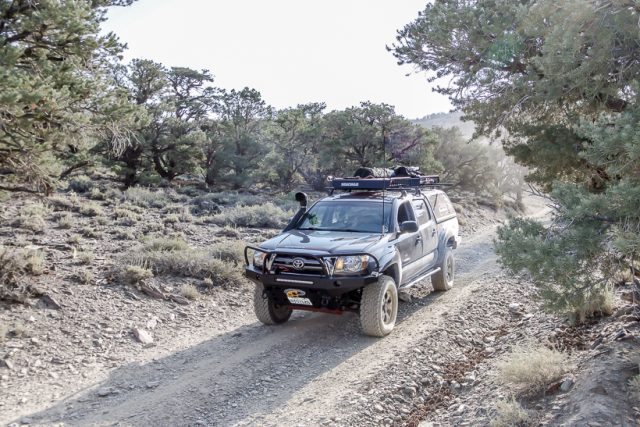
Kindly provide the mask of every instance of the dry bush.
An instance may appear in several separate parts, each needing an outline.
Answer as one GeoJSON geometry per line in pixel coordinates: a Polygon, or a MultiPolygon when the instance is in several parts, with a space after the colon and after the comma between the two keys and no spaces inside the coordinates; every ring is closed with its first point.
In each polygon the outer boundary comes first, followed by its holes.
{"type": "Polygon", "coordinates": [[[62,195],[55,195],[48,198],[48,203],[53,206],[55,210],[71,211],[75,210],[77,205],[73,202],[78,200],[69,198],[62,195]]]}
{"type": "Polygon", "coordinates": [[[66,241],[68,244],[77,246],[80,245],[80,244],[82,240],[80,235],[75,234],[70,236],[69,236],[66,241]]]}
{"type": "Polygon", "coordinates": [[[100,216],[104,213],[102,208],[99,204],[92,202],[84,204],[80,207],[79,211],[82,215],[91,217],[100,216]]]}
{"type": "Polygon", "coordinates": [[[95,229],[95,227],[88,226],[81,228],[80,233],[84,238],[99,239],[103,237],[103,233],[100,231],[95,229]]]}
{"type": "Polygon", "coordinates": [[[114,219],[118,220],[118,225],[128,226],[132,226],[136,224],[140,219],[140,215],[133,211],[127,208],[121,207],[116,207],[113,213],[114,219]]]}
{"type": "Polygon", "coordinates": [[[14,338],[21,338],[30,336],[30,332],[28,328],[24,323],[20,322],[16,322],[10,332],[14,338]]]}
{"type": "Polygon", "coordinates": [[[226,241],[221,241],[211,247],[211,252],[215,257],[220,259],[224,261],[232,261],[236,263],[240,263],[244,258],[244,249],[246,245],[243,241],[237,240],[228,240],[226,241]]]}
{"type": "Polygon", "coordinates": [[[196,287],[190,284],[183,284],[180,289],[180,294],[184,297],[190,300],[196,300],[200,295],[200,294],[196,287]]]}
{"type": "Polygon", "coordinates": [[[241,238],[241,234],[238,230],[237,228],[230,226],[227,225],[222,228],[218,231],[218,234],[223,236],[232,238],[236,239],[240,239],[241,238]]]}
{"type": "Polygon", "coordinates": [[[171,236],[169,237],[156,238],[146,241],[144,247],[144,251],[172,251],[183,250],[190,249],[187,243],[182,237],[176,236],[171,236]]]}
{"type": "Polygon", "coordinates": [[[498,364],[502,380],[507,383],[513,384],[521,388],[524,393],[536,393],[542,391],[551,383],[560,379],[568,370],[568,360],[566,355],[556,350],[550,349],[539,344],[528,343],[530,344],[516,347],[501,360],[498,364]]]}
{"type": "Polygon", "coordinates": [[[68,212],[64,213],[58,217],[58,226],[63,229],[71,229],[74,223],[73,216],[68,212]]]}
{"type": "MultiPolygon", "coordinates": [[[[640,404],[640,374],[634,376],[630,379],[628,383],[629,393],[632,400],[632,403],[636,404],[640,404]]],[[[638,368],[640,371],[640,364],[638,368]]]]}
{"type": "Polygon", "coordinates": [[[175,214],[171,214],[164,217],[163,222],[166,224],[173,224],[178,223],[180,222],[180,218],[179,216],[175,214]]]}
{"type": "Polygon", "coordinates": [[[133,232],[126,230],[117,230],[115,233],[115,237],[120,240],[135,240],[136,238],[135,234],[133,232]]]}
{"type": "Polygon", "coordinates": [[[13,223],[14,226],[37,233],[43,233],[47,225],[44,216],[49,213],[49,209],[42,203],[31,203],[33,204],[26,205],[22,208],[18,216],[13,223]]]}
{"type": "Polygon", "coordinates": [[[154,276],[151,270],[142,265],[124,265],[122,269],[118,275],[121,282],[125,284],[131,285],[135,285],[139,283],[144,280],[152,278],[154,276]]]}
{"type": "Polygon", "coordinates": [[[84,270],[78,274],[78,279],[81,284],[88,285],[92,283],[94,279],[94,276],[92,272],[88,270],[84,270]]]}
{"type": "Polygon", "coordinates": [[[179,218],[180,222],[187,223],[188,223],[192,222],[194,218],[193,217],[189,211],[185,209],[179,214],[179,218]]]}
{"type": "Polygon", "coordinates": [[[214,223],[221,226],[249,227],[266,228],[279,228],[285,225],[289,216],[287,212],[269,202],[261,205],[249,206],[241,205],[225,209],[219,214],[213,215],[211,218],[214,223]]]}
{"type": "Polygon", "coordinates": [[[209,278],[216,282],[223,282],[241,283],[242,277],[236,263],[222,260],[204,250],[188,249],[187,250],[167,251],[158,251],[144,252],[143,257],[144,261],[148,263],[154,272],[158,274],[170,275],[202,279],[209,278]]]}
{"type": "Polygon", "coordinates": [[[515,399],[512,399],[507,401],[499,401],[496,406],[497,412],[496,418],[491,421],[490,426],[493,427],[527,427],[535,424],[529,415],[515,399]]]}
{"type": "Polygon", "coordinates": [[[78,253],[76,258],[80,264],[84,264],[87,265],[92,263],[95,257],[94,253],[90,251],[85,251],[78,253]]]}
{"type": "Polygon", "coordinates": [[[44,269],[44,256],[42,252],[35,250],[13,248],[0,245],[0,300],[5,299],[11,301],[24,301],[28,294],[29,282],[28,275],[39,275],[43,273],[44,269]]]}
{"type": "Polygon", "coordinates": [[[581,302],[574,307],[573,314],[570,321],[575,324],[584,323],[589,318],[611,315],[615,308],[615,293],[612,287],[607,287],[595,294],[586,296],[584,301],[581,302]]]}
{"type": "Polygon", "coordinates": [[[105,195],[101,190],[97,188],[93,188],[90,193],[90,199],[102,201],[106,199],[105,195]]]}
{"type": "Polygon", "coordinates": [[[68,188],[73,191],[77,193],[85,193],[93,189],[93,181],[88,176],[83,175],[72,178],[69,182],[68,188]]]}
{"type": "Polygon", "coordinates": [[[144,207],[150,207],[161,208],[167,205],[169,201],[166,194],[162,191],[153,191],[145,188],[137,187],[131,187],[122,194],[122,199],[136,205],[144,207]]]}

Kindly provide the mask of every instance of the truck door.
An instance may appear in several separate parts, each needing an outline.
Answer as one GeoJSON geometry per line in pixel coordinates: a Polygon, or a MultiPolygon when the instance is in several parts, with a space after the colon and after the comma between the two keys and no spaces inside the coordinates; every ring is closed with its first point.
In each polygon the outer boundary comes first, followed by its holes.
{"type": "Polygon", "coordinates": [[[421,243],[420,248],[420,257],[418,262],[421,266],[420,271],[424,271],[432,266],[436,258],[436,250],[438,245],[437,226],[435,221],[423,197],[417,197],[413,199],[412,204],[417,224],[418,222],[421,243]]]}
{"type": "MultiPolygon", "coordinates": [[[[406,283],[422,271],[420,262],[419,261],[422,256],[422,236],[419,231],[415,233],[404,233],[399,235],[396,244],[397,249],[400,254],[402,262],[402,284],[406,283]]],[[[396,217],[397,221],[396,228],[399,229],[399,225],[405,221],[416,221],[415,217],[410,201],[405,201],[399,205],[396,217]]]]}

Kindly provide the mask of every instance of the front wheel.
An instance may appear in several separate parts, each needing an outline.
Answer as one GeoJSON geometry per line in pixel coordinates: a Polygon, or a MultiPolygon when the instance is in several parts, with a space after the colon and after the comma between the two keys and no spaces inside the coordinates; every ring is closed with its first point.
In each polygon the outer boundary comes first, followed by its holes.
{"type": "Polygon", "coordinates": [[[452,248],[447,246],[440,266],[440,271],[432,275],[431,282],[432,280],[432,285],[435,291],[447,291],[453,286],[455,274],[455,262],[452,248]]]}
{"type": "Polygon", "coordinates": [[[361,328],[366,335],[381,337],[388,335],[393,329],[396,323],[398,306],[398,292],[394,281],[390,276],[382,275],[376,283],[369,284],[363,288],[360,306],[360,316],[361,328]]]}
{"type": "Polygon", "coordinates": [[[279,324],[288,321],[292,313],[292,309],[289,307],[276,304],[264,293],[264,284],[256,284],[254,292],[254,312],[259,321],[267,325],[279,324]]]}

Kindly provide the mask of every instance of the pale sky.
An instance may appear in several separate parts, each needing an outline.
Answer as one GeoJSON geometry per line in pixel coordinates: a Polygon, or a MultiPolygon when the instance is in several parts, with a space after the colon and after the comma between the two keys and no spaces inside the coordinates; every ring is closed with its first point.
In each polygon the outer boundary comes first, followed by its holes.
{"type": "Polygon", "coordinates": [[[431,113],[449,111],[452,107],[446,98],[432,92],[423,73],[416,74],[411,66],[398,66],[394,56],[384,48],[395,41],[396,30],[413,20],[424,7],[428,0],[140,0],[129,7],[112,9],[102,28],[116,33],[128,46],[125,59],[139,58],[152,59],[168,66],[183,66],[198,69],[209,69],[215,77],[214,85],[228,89],[250,87],[259,90],[266,102],[279,109],[307,102],[326,102],[329,111],[356,105],[361,101],[384,102],[395,106],[397,112],[409,118],[418,118],[431,113]]]}

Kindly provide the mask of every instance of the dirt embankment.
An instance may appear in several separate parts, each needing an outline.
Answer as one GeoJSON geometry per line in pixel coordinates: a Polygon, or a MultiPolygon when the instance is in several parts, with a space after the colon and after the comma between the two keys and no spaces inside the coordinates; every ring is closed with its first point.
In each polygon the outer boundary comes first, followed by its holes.
{"type": "MultiPolygon", "coordinates": [[[[38,285],[61,307],[4,305],[0,320],[11,331],[0,345],[0,356],[5,366],[0,369],[0,423],[59,425],[447,425],[487,425],[497,416],[497,403],[516,395],[529,413],[529,421],[552,425],[573,425],[593,419],[604,425],[634,425],[638,415],[630,404],[626,380],[637,371],[631,359],[637,348],[638,323],[627,309],[602,323],[571,329],[562,320],[542,313],[534,299],[535,289],[530,283],[505,276],[499,269],[492,248],[495,224],[503,219],[478,206],[485,218],[472,212],[465,218],[469,230],[456,254],[458,276],[453,290],[434,294],[428,281],[410,290],[411,301],[401,303],[398,326],[390,336],[380,340],[361,335],[356,315],[334,316],[296,312],[289,323],[272,328],[257,324],[251,310],[250,285],[224,286],[189,277],[155,277],[151,283],[164,294],[179,294],[185,283],[194,286],[200,294],[183,304],[170,299],[154,299],[134,287],[121,285],[110,276],[115,259],[138,250],[142,236],[180,233],[192,247],[204,249],[213,242],[228,242],[230,230],[194,219],[166,224],[162,210],[145,209],[149,223],[163,226],[133,225],[111,233],[111,223],[99,224],[94,218],[74,214],[75,224],[68,230],[52,225],[42,234],[28,235],[8,225],[9,214],[0,230],[4,244],[19,238],[46,251],[47,274],[37,277],[38,285]],[[502,381],[496,364],[514,345],[531,340],[552,344],[569,354],[572,367],[561,380],[572,379],[567,391],[551,387],[545,396],[520,397],[518,390],[502,381]],[[103,234],[96,238],[82,237],[82,250],[95,252],[92,264],[78,264],[71,247],[56,247],[76,232],[90,226],[103,234]],[[84,285],[73,278],[90,267],[94,280],[84,285]],[[147,331],[152,341],[145,344],[135,330],[147,331]],[[137,237],[128,241],[115,237],[129,230],[137,237]],[[616,407],[607,406],[611,398],[619,400],[616,407]]],[[[240,228],[232,238],[256,242],[275,232],[240,228]]],[[[104,206],[108,219],[113,208],[104,206]]]]}

